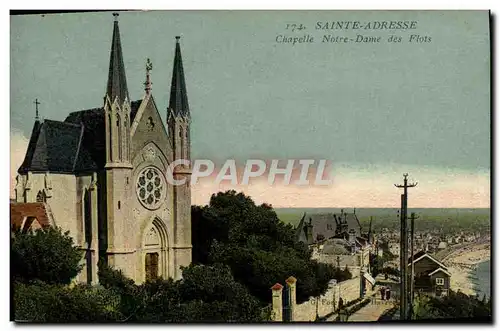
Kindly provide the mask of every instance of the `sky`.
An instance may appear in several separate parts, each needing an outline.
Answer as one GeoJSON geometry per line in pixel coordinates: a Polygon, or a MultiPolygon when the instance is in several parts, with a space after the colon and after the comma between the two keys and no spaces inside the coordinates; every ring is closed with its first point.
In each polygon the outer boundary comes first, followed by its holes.
{"type": "MultiPolygon", "coordinates": [[[[119,18],[123,52],[130,97],[135,100],[143,97],[146,57],[152,60],[153,96],[164,119],[168,102],[176,34],[180,35],[186,81],[192,118],[192,158],[212,159],[221,164],[227,159],[235,159],[243,166],[246,159],[327,159],[332,161],[333,184],[329,187],[269,185],[264,177],[247,186],[236,185],[235,189],[244,191],[260,202],[268,202],[278,207],[398,207],[400,191],[392,184],[401,182],[405,171],[419,184],[409,202],[409,207],[490,207],[490,88],[489,17],[486,11],[411,12],[287,11],[258,12],[174,11],[122,12],[119,18]],[[316,22],[347,21],[417,21],[416,29],[411,31],[389,31],[315,30],[316,22]],[[318,43],[324,34],[356,38],[358,34],[365,36],[381,36],[383,43],[318,43]],[[318,41],[313,44],[281,44],[276,42],[277,35],[292,36],[313,36],[318,41]],[[431,42],[409,43],[411,34],[431,37],[431,42]],[[286,30],[286,24],[302,23],[307,29],[293,32],[286,30]],[[403,37],[402,43],[387,43],[390,35],[403,37]]],[[[101,13],[32,15],[11,17],[11,179],[22,161],[34,120],[34,99],[39,98],[41,117],[62,121],[72,111],[102,106],[106,84],[113,19],[111,12],[101,13]]],[[[206,203],[212,193],[232,186],[228,184],[218,185],[208,178],[193,188],[193,204],[206,203]]]]}

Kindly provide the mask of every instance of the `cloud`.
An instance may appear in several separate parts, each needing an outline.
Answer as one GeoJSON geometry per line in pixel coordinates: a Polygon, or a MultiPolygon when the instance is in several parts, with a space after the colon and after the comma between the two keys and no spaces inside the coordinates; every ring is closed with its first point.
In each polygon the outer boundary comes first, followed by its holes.
{"type": "Polygon", "coordinates": [[[15,190],[17,171],[24,159],[29,141],[20,131],[13,129],[10,134],[10,193],[10,197],[13,198],[15,197],[14,188],[15,190]]]}
{"type": "MultiPolygon", "coordinates": [[[[395,187],[394,184],[402,184],[402,173],[409,173],[410,182],[417,181],[418,186],[409,190],[409,208],[490,208],[490,169],[476,170],[465,170],[458,168],[429,167],[395,164],[348,164],[334,163],[327,166],[334,184],[327,186],[298,186],[293,184],[300,172],[295,171],[290,185],[284,185],[278,174],[275,184],[268,184],[268,170],[263,176],[251,179],[249,185],[232,184],[228,181],[216,182],[216,173],[211,176],[199,179],[197,184],[192,186],[192,203],[199,205],[207,204],[212,194],[231,189],[244,192],[249,195],[258,203],[270,203],[275,207],[361,207],[381,207],[395,208],[399,207],[402,190],[395,187]]],[[[20,132],[11,130],[10,196],[14,198],[15,178],[19,167],[24,159],[29,140],[20,132]]],[[[313,184],[317,168],[311,167],[307,177],[313,184]]],[[[237,172],[241,175],[243,169],[239,166],[237,172]]]]}
{"type": "Polygon", "coordinates": [[[192,198],[192,204],[207,204],[212,193],[233,189],[237,191],[242,191],[249,195],[258,203],[266,202],[271,204],[275,207],[289,208],[312,207],[376,207],[399,208],[402,191],[393,185],[403,183],[402,173],[409,173],[409,182],[418,182],[417,187],[409,189],[409,208],[490,208],[490,172],[486,169],[473,171],[455,168],[426,167],[411,165],[387,164],[333,164],[332,170],[333,185],[327,186],[302,186],[292,185],[284,185],[278,182],[272,185],[268,184],[267,177],[255,178],[249,186],[239,185],[233,185],[228,181],[217,183],[213,177],[201,178],[198,184],[193,185],[192,198]]]}

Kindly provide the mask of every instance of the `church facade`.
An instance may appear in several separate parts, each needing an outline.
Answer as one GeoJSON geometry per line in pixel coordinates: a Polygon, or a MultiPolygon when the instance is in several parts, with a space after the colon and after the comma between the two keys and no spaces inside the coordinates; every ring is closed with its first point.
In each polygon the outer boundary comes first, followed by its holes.
{"type": "Polygon", "coordinates": [[[190,115],[180,47],[180,37],[176,37],[175,53],[166,126],[164,125],[151,90],[150,71],[152,67],[148,59],[144,97],[140,100],[130,101],[124,65],[117,14],[115,13],[107,87],[103,104],[99,107],[70,113],[64,121],[40,120],[36,118],[23,164],[18,170],[15,205],[43,204],[50,215],[51,225],[59,226],[73,237],[76,244],[82,249],[84,266],[76,281],[94,284],[98,282],[97,271],[98,260],[103,260],[139,283],[159,277],[179,279],[181,275],[180,267],[191,264],[191,208],[190,167],[179,166],[174,169],[173,175],[175,179],[186,179],[185,184],[173,186],[166,181],[167,166],[177,159],[190,159],[190,115]]]}

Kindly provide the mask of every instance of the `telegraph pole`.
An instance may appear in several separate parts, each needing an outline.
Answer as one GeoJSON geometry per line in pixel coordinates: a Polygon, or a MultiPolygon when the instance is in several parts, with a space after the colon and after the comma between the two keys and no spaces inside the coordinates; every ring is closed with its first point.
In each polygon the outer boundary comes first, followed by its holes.
{"type": "Polygon", "coordinates": [[[401,196],[401,222],[400,245],[400,278],[401,282],[400,287],[400,295],[401,301],[400,320],[408,320],[408,273],[407,267],[408,261],[408,228],[407,221],[408,217],[407,213],[408,189],[417,186],[418,183],[408,183],[408,173],[403,174],[404,180],[403,185],[394,184],[398,188],[403,188],[404,192],[401,196]]]}
{"type": "MultiPolygon", "coordinates": [[[[414,284],[415,280],[414,279],[415,275],[414,268],[413,260],[414,252],[415,228],[414,221],[419,218],[414,214],[416,213],[411,213],[411,237],[410,241],[411,249],[410,247],[411,255],[411,267],[410,288],[410,314],[412,314],[413,314],[413,310],[414,290],[414,284]]],[[[410,315],[410,319],[411,319],[411,315],[410,315]]]]}

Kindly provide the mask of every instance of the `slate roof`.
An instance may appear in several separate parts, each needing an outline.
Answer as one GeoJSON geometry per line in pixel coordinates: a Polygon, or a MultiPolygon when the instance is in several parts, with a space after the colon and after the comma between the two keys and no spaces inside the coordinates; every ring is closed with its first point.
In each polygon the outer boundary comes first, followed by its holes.
{"type": "MultiPolygon", "coordinates": [[[[337,226],[336,222],[334,218],[334,214],[315,214],[311,215],[313,227],[313,238],[315,239],[318,234],[322,234],[327,239],[335,236],[337,226]]],[[[346,221],[348,230],[354,230],[356,234],[356,237],[365,237],[361,230],[360,224],[355,213],[347,213],[343,212],[339,215],[335,215],[343,221],[346,221]]]]}
{"type": "MultiPolygon", "coordinates": [[[[35,121],[27,151],[24,161],[18,171],[22,174],[30,171],[37,172],[68,173],[79,173],[103,169],[106,161],[105,146],[106,141],[105,132],[104,111],[102,107],[85,110],[70,113],[64,122],[49,120],[41,122],[35,121]]],[[[142,100],[138,100],[131,103],[131,121],[134,120],[142,100]]]]}
{"type": "MultiPolygon", "coordinates": [[[[415,263],[425,256],[444,269],[447,269],[447,267],[440,261],[430,254],[424,251],[420,251],[415,254],[414,255],[414,261],[415,263]]],[[[411,265],[411,256],[408,260],[408,265],[411,265]]]]}
{"type": "Polygon", "coordinates": [[[312,214],[311,216],[313,228],[313,239],[316,240],[318,234],[322,234],[326,239],[332,238],[335,234],[336,225],[332,214],[312,214]]]}
{"type": "Polygon", "coordinates": [[[184,75],[181,52],[179,41],[180,37],[176,37],[177,41],[176,43],[173,72],[171,84],[171,88],[169,104],[169,109],[173,111],[174,115],[190,116],[189,108],[186,85],[184,75]]]}

